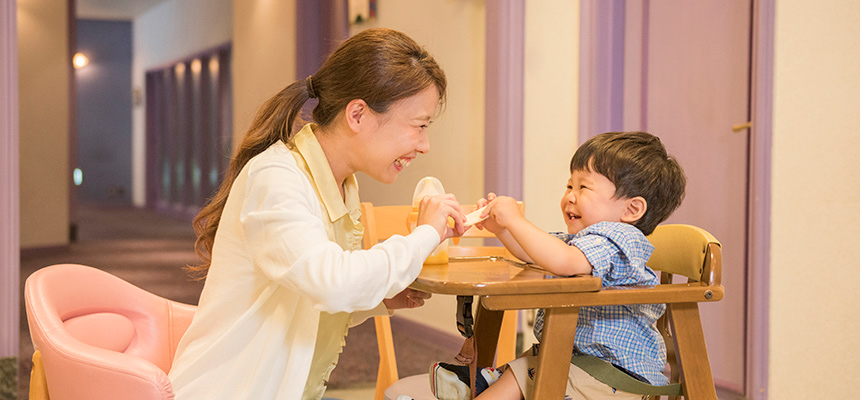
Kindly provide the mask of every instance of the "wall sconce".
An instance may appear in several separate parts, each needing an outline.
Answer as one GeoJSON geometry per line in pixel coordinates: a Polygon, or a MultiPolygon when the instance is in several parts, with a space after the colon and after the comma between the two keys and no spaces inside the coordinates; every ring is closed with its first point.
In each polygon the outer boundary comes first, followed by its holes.
{"type": "Polygon", "coordinates": [[[192,73],[196,75],[200,73],[202,68],[202,64],[200,59],[195,59],[191,62],[190,66],[192,73]]]}
{"type": "Polygon", "coordinates": [[[210,73],[212,76],[216,76],[219,70],[220,65],[219,64],[219,60],[216,55],[210,59],[209,63],[209,67],[210,73]]]}
{"type": "Polygon", "coordinates": [[[73,64],[75,69],[79,69],[84,67],[88,65],[89,61],[87,57],[83,54],[79,52],[73,56],[73,64]]]}

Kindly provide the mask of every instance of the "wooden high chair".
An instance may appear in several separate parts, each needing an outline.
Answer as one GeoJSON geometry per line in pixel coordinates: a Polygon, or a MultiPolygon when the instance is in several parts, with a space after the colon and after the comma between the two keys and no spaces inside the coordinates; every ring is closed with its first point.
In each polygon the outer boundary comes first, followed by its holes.
{"type": "MultiPolygon", "coordinates": [[[[418,400],[426,399],[431,400],[435,399],[430,390],[429,374],[425,374],[399,379],[389,316],[375,316],[374,320],[376,329],[380,358],[376,388],[374,400],[396,399],[398,395],[406,394],[418,400]]],[[[395,234],[408,235],[407,218],[413,210],[412,205],[376,206],[364,201],[361,205],[362,221],[365,231],[363,241],[363,248],[367,249],[395,234]]],[[[517,310],[512,310],[504,313],[498,341],[497,358],[497,365],[502,365],[514,359],[517,333],[517,310]]],[[[464,233],[463,238],[494,238],[493,233],[472,227],[464,233]]],[[[464,205],[462,210],[465,215],[474,210],[475,206],[464,205]]]]}
{"type": "MultiPolygon", "coordinates": [[[[648,238],[656,248],[647,265],[661,274],[661,284],[654,286],[630,287],[610,287],[590,292],[550,293],[524,293],[505,295],[481,296],[475,330],[481,330],[482,316],[508,310],[544,308],[546,312],[533,398],[562,398],[573,346],[572,327],[576,326],[579,306],[667,303],[667,311],[656,324],[666,343],[671,383],[676,383],[674,396],[683,395],[687,400],[717,399],[697,303],[722,300],[724,292],[721,283],[721,244],[710,233],[698,227],[678,224],[658,226],[648,238]],[[673,283],[674,274],[688,278],[686,283],[673,283]]],[[[617,370],[599,359],[593,366],[597,370],[617,370]]],[[[622,373],[618,379],[637,382],[634,378],[622,373]]],[[[479,364],[483,357],[479,346],[479,364]]],[[[597,377],[590,369],[586,371],[597,377]]]]}

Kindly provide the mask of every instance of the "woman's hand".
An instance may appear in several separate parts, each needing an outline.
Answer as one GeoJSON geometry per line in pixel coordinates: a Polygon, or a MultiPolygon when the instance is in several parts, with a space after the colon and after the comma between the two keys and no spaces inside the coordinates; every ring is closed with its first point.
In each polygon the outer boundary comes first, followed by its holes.
{"type": "Polygon", "coordinates": [[[419,211],[417,219],[417,225],[430,225],[437,230],[441,239],[440,242],[454,236],[460,236],[465,232],[466,228],[464,225],[465,217],[460,210],[459,204],[453,194],[445,194],[444,195],[426,196],[422,199],[419,205],[419,211]],[[453,228],[448,225],[448,220],[449,216],[454,222],[453,228]]]}
{"type": "Polygon", "coordinates": [[[425,300],[431,297],[431,293],[424,292],[409,288],[402,291],[390,299],[384,299],[383,302],[388,309],[390,310],[406,308],[416,308],[421,306],[424,304],[425,300]]]}

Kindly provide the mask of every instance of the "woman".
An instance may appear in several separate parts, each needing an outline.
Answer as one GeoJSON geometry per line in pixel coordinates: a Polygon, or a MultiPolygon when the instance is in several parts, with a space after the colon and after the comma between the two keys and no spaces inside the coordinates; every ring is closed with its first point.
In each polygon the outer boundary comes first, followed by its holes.
{"type": "Polygon", "coordinates": [[[464,232],[464,218],[453,195],[431,196],[421,201],[417,227],[409,236],[395,236],[369,250],[360,250],[362,233],[355,171],[389,184],[418,154],[429,151],[427,128],[445,98],[446,80],[443,71],[426,51],[401,32],[385,29],[370,29],[345,41],[313,76],[291,84],[264,104],[236,152],[223,185],[194,221],[198,236],[196,247],[206,263],[192,269],[207,276],[197,314],[179,344],[170,375],[178,399],[320,399],[342,348],[348,327],[393,309],[420,306],[429,295],[406,288],[419,274],[424,259],[444,239],[464,232]],[[302,107],[310,97],[320,101],[313,111],[313,122],[293,132],[302,107]],[[449,216],[457,222],[453,228],[447,226],[449,216]]]}

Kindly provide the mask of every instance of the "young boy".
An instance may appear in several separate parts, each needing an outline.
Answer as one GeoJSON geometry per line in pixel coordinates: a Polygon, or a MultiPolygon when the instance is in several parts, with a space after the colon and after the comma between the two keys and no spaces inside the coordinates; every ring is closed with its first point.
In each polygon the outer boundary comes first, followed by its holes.
{"type": "MultiPolygon", "coordinates": [[[[494,232],[510,252],[524,261],[534,263],[557,276],[588,274],[602,278],[603,286],[655,285],[660,283],[654,271],[645,265],[654,249],[646,237],[679,206],[684,196],[685,176],[679,164],[669,156],[658,138],[645,132],[609,132],[591,138],[577,150],[570,164],[571,175],[561,202],[561,209],[568,233],[548,234],[524,218],[515,200],[509,197],[497,197],[492,193],[478,201],[478,206],[489,205],[483,214],[490,217],[476,226],[494,232]]],[[[666,348],[654,324],[666,309],[664,304],[580,307],[573,354],[592,355],[610,363],[635,378],[653,385],[665,385],[669,380],[662,374],[666,361],[666,348]]],[[[537,351],[536,347],[510,363],[504,373],[481,394],[477,399],[529,399],[534,382],[537,351]]],[[[568,398],[639,398],[643,396],[620,391],[598,381],[571,363],[566,394],[568,398]]],[[[446,392],[458,392],[444,385],[463,385],[460,379],[450,379],[457,373],[463,375],[462,367],[437,364],[430,371],[436,375],[437,397],[446,392]]],[[[540,340],[543,322],[543,310],[539,310],[535,325],[535,335],[540,340]]]]}

